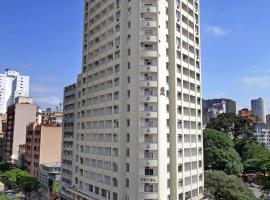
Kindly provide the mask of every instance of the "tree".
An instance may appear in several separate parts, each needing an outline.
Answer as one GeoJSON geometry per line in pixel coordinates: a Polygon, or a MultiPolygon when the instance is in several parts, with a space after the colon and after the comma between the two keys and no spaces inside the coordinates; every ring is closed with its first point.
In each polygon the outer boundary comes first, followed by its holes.
{"type": "Polygon", "coordinates": [[[215,118],[211,119],[207,125],[207,128],[209,128],[217,130],[228,134],[234,138],[235,139],[246,138],[244,139],[252,138],[256,140],[256,137],[254,136],[255,128],[252,122],[248,119],[242,118],[237,116],[233,113],[222,113],[215,118]]]}
{"type": "Polygon", "coordinates": [[[213,200],[254,200],[256,199],[254,195],[244,184],[237,176],[233,175],[228,175],[221,171],[209,171],[205,172],[205,187],[207,192],[211,194],[213,200]]]}
{"type": "Polygon", "coordinates": [[[59,193],[60,189],[60,185],[59,182],[55,182],[57,181],[53,182],[52,187],[52,192],[55,193],[59,193]]]}
{"type": "Polygon", "coordinates": [[[34,178],[28,175],[29,176],[21,176],[19,179],[19,184],[23,191],[27,194],[33,191],[37,191],[39,187],[39,185],[38,181],[34,178]]]}
{"type": "Polygon", "coordinates": [[[12,169],[14,170],[7,171],[4,173],[0,174],[0,181],[1,181],[6,184],[9,188],[13,188],[17,183],[17,181],[18,175],[23,171],[20,169],[12,169]]]}
{"type": "Polygon", "coordinates": [[[20,169],[17,168],[6,172],[2,174],[0,174],[0,181],[1,181],[6,184],[9,188],[14,188],[15,186],[19,186],[26,194],[38,189],[39,188],[39,184],[37,180],[29,175],[28,173],[20,169]]]}
{"type": "Polygon", "coordinates": [[[12,167],[10,163],[6,162],[1,162],[0,165],[0,172],[5,172],[9,170],[11,170],[12,167]]]}
{"type": "Polygon", "coordinates": [[[243,170],[243,166],[241,162],[241,159],[239,155],[235,150],[234,148],[234,144],[231,139],[228,135],[222,132],[211,129],[205,129],[204,132],[204,159],[205,169],[220,170],[226,171],[229,174],[238,174],[242,172],[243,170]]]}
{"type": "Polygon", "coordinates": [[[268,151],[269,152],[265,152],[259,155],[255,158],[247,160],[245,163],[245,169],[248,171],[252,171],[257,172],[255,177],[254,180],[260,187],[262,191],[269,194],[270,192],[270,152],[268,151]]]}
{"type": "Polygon", "coordinates": [[[269,150],[265,147],[260,144],[259,144],[257,140],[249,139],[237,139],[239,140],[235,141],[235,148],[237,152],[238,152],[241,157],[243,162],[244,162],[247,160],[255,158],[259,155],[265,153],[267,153],[269,150]]]}

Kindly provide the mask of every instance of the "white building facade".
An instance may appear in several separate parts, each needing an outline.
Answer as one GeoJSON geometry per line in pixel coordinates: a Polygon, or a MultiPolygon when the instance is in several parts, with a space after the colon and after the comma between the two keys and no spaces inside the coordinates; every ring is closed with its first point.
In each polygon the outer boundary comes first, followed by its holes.
{"type": "Polygon", "coordinates": [[[74,195],[74,199],[123,200],[163,200],[202,199],[204,187],[203,168],[203,150],[201,104],[201,78],[200,55],[199,10],[199,0],[85,0],[84,22],[83,63],[82,73],[78,77],[77,87],[78,97],[77,101],[75,150],[75,175],[73,187],[69,189],[74,195]]]}
{"type": "Polygon", "coordinates": [[[255,129],[258,142],[263,145],[267,148],[270,149],[270,130],[269,126],[265,124],[260,124],[260,123],[255,126],[255,129]]]}
{"type": "Polygon", "coordinates": [[[0,74],[0,113],[6,113],[7,109],[8,106],[14,104],[15,102],[15,98],[21,96],[25,97],[29,97],[29,76],[25,76],[21,75],[20,74],[19,72],[7,69],[6,70],[3,74],[0,74]]]}

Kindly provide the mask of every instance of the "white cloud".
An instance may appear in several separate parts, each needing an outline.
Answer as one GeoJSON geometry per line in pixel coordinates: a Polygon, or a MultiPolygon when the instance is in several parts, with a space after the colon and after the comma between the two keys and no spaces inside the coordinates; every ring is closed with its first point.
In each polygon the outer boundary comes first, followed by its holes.
{"type": "Polygon", "coordinates": [[[58,106],[62,101],[60,98],[53,96],[48,96],[44,97],[40,97],[34,98],[34,103],[38,105],[54,106],[58,106]]]}
{"type": "Polygon", "coordinates": [[[30,89],[31,93],[57,93],[62,92],[61,89],[53,87],[46,86],[42,85],[30,85],[30,89]]]}
{"type": "Polygon", "coordinates": [[[206,26],[206,30],[207,32],[212,34],[218,37],[221,37],[225,36],[230,33],[230,30],[227,30],[219,26],[206,26]]]}
{"type": "Polygon", "coordinates": [[[255,89],[270,89],[270,74],[265,74],[267,75],[262,75],[246,76],[240,79],[242,80],[240,80],[245,86],[255,89]]]}

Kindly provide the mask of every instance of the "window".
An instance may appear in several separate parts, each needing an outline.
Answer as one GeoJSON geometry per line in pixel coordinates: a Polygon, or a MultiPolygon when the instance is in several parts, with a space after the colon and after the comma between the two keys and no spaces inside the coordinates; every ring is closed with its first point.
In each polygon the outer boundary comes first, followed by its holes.
{"type": "Polygon", "coordinates": [[[129,187],[129,179],[126,179],[126,187],[129,187]]]}
{"type": "Polygon", "coordinates": [[[129,163],[126,163],[126,172],[129,172],[130,171],[130,167],[129,163]]]}
{"type": "Polygon", "coordinates": [[[130,134],[128,133],[126,134],[127,140],[125,141],[130,142],[130,134]]]}
{"type": "Polygon", "coordinates": [[[130,149],[128,147],[126,150],[126,156],[129,157],[130,155],[130,149]]]}

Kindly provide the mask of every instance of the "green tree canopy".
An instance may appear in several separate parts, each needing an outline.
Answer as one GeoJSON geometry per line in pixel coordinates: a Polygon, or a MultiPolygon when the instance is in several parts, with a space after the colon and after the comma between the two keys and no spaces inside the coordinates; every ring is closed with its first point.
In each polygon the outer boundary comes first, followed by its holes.
{"type": "Polygon", "coordinates": [[[11,170],[4,173],[0,174],[0,180],[10,188],[15,188],[13,187],[18,186],[26,193],[28,193],[39,188],[39,184],[37,180],[29,175],[28,173],[20,169],[16,168],[16,169],[11,170]]]}
{"type": "Polygon", "coordinates": [[[243,170],[243,166],[241,162],[241,159],[239,155],[235,150],[234,148],[234,144],[228,135],[222,132],[216,130],[210,129],[205,129],[204,132],[204,161],[205,169],[209,169],[220,170],[226,171],[229,174],[238,174],[242,172],[243,170]]]}
{"type": "Polygon", "coordinates": [[[228,175],[226,174],[222,171],[206,171],[205,174],[205,187],[208,193],[210,193],[214,200],[255,200],[256,198],[252,192],[253,191],[250,191],[238,177],[234,175],[228,175]]]}
{"type": "Polygon", "coordinates": [[[234,138],[235,139],[246,138],[244,139],[250,138],[254,138],[256,141],[256,137],[254,136],[255,128],[252,122],[248,119],[242,118],[237,116],[233,113],[224,113],[219,115],[215,118],[211,119],[207,125],[207,128],[214,129],[228,134],[234,138]]]}
{"type": "Polygon", "coordinates": [[[1,162],[0,165],[0,172],[5,172],[12,169],[10,168],[12,167],[10,163],[6,162],[1,162]]]}
{"type": "Polygon", "coordinates": [[[237,139],[239,140],[235,141],[235,148],[237,152],[238,152],[241,157],[243,161],[244,162],[249,159],[252,159],[258,157],[258,155],[263,154],[269,152],[269,150],[265,147],[260,144],[259,144],[257,140],[249,139],[237,139]]]}

